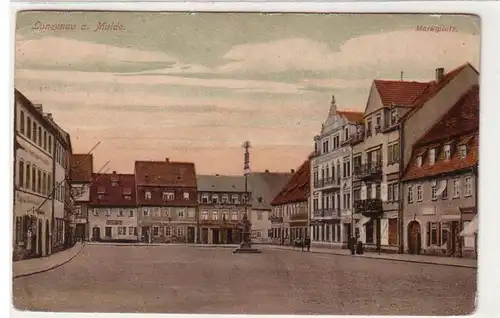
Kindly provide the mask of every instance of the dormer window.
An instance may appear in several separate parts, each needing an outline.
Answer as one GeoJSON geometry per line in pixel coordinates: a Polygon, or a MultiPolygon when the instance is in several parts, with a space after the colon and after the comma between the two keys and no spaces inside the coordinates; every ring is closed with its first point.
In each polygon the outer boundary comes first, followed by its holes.
{"type": "Polygon", "coordinates": [[[222,204],[226,204],[229,203],[229,199],[228,195],[223,195],[221,201],[222,199],[222,204]]]}
{"type": "Polygon", "coordinates": [[[189,200],[190,198],[190,193],[188,192],[184,192],[183,195],[184,200],[189,200]]]}
{"type": "Polygon", "coordinates": [[[162,197],[164,201],[171,201],[175,199],[175,196],[173,192],[163,192],[162,197]]]}
{"type": "Polygon", "coordinates": [[[209,196],[207,194],[203,194],[201,199],[202,203],[206,203],[205,204],[209,203],[209,196]]]}
{"type": "Polygon", "coordinates": [[[435,163],[435,149],[430,149],[429,152],[429,163],[430,165],[434,165],[435,163]]]}
{"type": "Polygon", "coordinates": [[[444,158],[446,161],[450,160],[451,156],[451,145],[445,145],[444,148],[444,158]]]}
{"type": "Polygon", "coordinates": [[[381,128],[381,116],[379,115],[377,115],[376,120],[376,124],[375,129],[376,133],[380,132],[381,128]]]}
{"type": "Polygon", "coordinates": [[[258,198],[258,202],[261,203],[263,202],[263,199],[260,195],[258,198]]]}
{"type": "Polygon", "coordinates": [[[467,147],[466,145],[462,145],[459,147],[459,151],[460,159],[465,159],[467,155],[467,147]]]}
{"type": "Polygon", "coordinates": [[[396,110],[392,110],[391,113],[390,122],[391,126],[396,124],[397,122],[398,115],[396,110]]]}
{"type": "Polygon", "coordinates": [[[114,187],[118,186],[118,182],[114,181],[111,182],[111,183],[113,187],[114,187]]]}
{"type": "Polygon", "coordinates": [[[130,196],[132,191],[132,189],[127,187],[125,189],[124,187],[122,192],[124,196],[130,196]]]}
{"type": "Polygon", "coordinates": [[[349,129],[350,128],[346,127],[344,129],[344,139],[346,142],[349,138],[349,129]]]}
{"type": "Polygon", "coordinates": [[[214,204],[218,204],[219,199],[217,195],[212,195],[212,203],[214,204]]]}
{"type": "Polygon", "coordinates": [[[372,136],[372,121],[370,120],[368,120],[366,124],[366,136],[368,137],[372,136]]]}
{"type": "Polygon", "coordinates": [[[422,156],[418,156],[417,159],[417,166],[420,167],[422,166],[422,156]]]}
{"type": "Polygon", "coordinates": [[[239,199],[238,195],[233,195],[232,198],[232,203],[235,204],[239,204],[239,199]]]}
{"type": "Polygon", "coordinates": [[[103,186],[98,186],[97,191],[98,194],[105,194],[106,192],[106,188],[103,186]]]}
{"type": "Polygon", "coordinates": [[[146,191],[145,194],[145,199],[147,200],[151,200],[151,192],[150,191],[146,191]]]}

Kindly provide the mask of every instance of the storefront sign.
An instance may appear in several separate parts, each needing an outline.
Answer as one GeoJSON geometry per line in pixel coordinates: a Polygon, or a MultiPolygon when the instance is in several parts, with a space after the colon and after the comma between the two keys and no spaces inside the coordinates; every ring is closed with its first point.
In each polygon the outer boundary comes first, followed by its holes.
{"type": "MultiPolygon", "coordinates": [[[[32,206],[28,209],[32,212],[36,212],[33,210],[36,209],[43,203],[45,199],[37,196],[25,193],[20,192],[18,191],[15,198],[17,203],[29,205],[32,206]]],[[[40,207],[37,213],[46,213],[47,203],[51,201],[48,200],[46,201],[45,201],[44,205],[40,207]]]]}
{"type": "Polygon", "coordinates": [[[122,220],[106,220],[106,225],[122,225],[122,220]]]}
{"type": "Polygon", "coordinates": [[[85,219],[75,219],[75,222],[73,223],[80,224],[86,224],[87,222],[87,220],[85,219]]]}
{"type": "MultiPolygon", "coordinates": [[[[31,158],[36,159],[38,165],[41,165],[38,163],[42,163],[46,165],[46,166],[50,166],[50,161],[43,157],[41,156],[47,156],[46,154],[34,152],[34,151],[30,149],[35,147],[24,139],[25,138],[17,137],[18,141],[21,146],[26,154],[30,156],[31,158]]],[[[20,155],[21,158],[26,159],[28,159],[21,156],[20,155]]],[[[35,160],[28,160],[32,162],[35,160]]]]}

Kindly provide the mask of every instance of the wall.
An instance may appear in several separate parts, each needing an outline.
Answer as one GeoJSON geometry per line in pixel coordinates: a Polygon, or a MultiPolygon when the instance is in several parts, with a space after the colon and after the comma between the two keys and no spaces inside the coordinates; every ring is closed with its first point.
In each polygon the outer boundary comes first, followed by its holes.
{"type": "Polygon", "coordinates": [[[270,243],[270,240],[268,236],[268,232],[271,228],[271,221],[268,219],[271,214],[271,210],[262,210],[252,209],[251,214],[249,219],[252,224],[251,231],[260,232],[260,239],[257,233],[257,237],[252,239],[253,242],[258,243],[270,243]],[[262,217],[259,219],[259,215],[262,217]]]}
{"type": "Polygon", "coordinates": [[[98,208],[94,207],[89,209],[89,226],[91,239],[93,239],[94,227],[99,227],[99,231],[101,239],[112,240],[137,240],[139,236],[130,233],[130,227],[135,228],[137,227],[137,209],[134,207],[100,207],[98,208]],[[105,227],[111,227],[111,237],[105,237],[105,227]],[[126,234],[119,234],[118,229],[119,226],[126,227],[126,234]],[[123,216],[119,216],[119,211],[123,210],[123,216]],[[105,212],[107,210],[111,211],[108,217],[105,212]],[[133,211],[133,216],[129,216],[130,211],[133,211]]]}

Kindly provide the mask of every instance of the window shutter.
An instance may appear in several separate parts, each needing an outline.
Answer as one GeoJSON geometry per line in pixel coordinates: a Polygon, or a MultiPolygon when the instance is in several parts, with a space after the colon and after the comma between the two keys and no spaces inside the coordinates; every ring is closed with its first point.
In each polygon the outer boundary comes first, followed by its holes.
{"type": "Polygon", "coordinates": [[[429,222],[427,222],[427,246],[430,246],[431,230],[431,223],[429,222]]]}

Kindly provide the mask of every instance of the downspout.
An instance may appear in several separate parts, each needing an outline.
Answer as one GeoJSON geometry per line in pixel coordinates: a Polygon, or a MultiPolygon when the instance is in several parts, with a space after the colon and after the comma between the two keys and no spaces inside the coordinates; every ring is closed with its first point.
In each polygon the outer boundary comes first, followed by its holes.
{"type": "Polygon", "coordinates": [[[398,223],[399,227],[398,230],[399,234],[398,238],[399,242],[399,248],[398,252],[401,254],[404,254],[404,213],[403,209],[404,205],[403,203],[404,197],[404,188],[402,180],[401,182],[403,176],[405,167],[404,154],[404,143],[405,137],[404,126],[403,122],[399,122],[399,146],[400,150],[399,169],[398,191],[399,196],[398,205],[398,223]]]}

